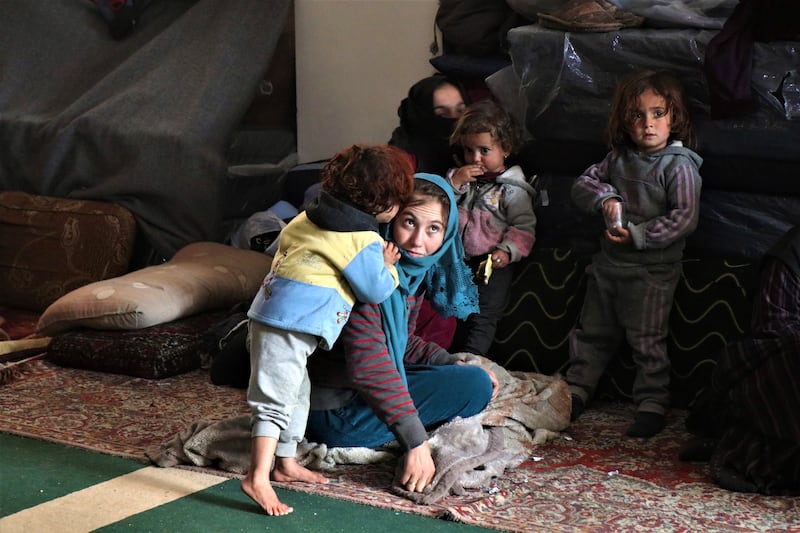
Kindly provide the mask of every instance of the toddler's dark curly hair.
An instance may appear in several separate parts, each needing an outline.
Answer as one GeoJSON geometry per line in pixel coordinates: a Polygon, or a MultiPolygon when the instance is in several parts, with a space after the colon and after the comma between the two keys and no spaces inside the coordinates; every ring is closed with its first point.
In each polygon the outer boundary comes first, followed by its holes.
{"type": "Polygon", "coordinates": [[[402,206],[414,190],[413,169],[409,155],[398,148],[386,145],[373,145],[355,144],[335,154],[321,171],[321,185],[323,190],[340,200],[346,202],[371,215],[376,215],[384,212],[395,206],[402,206]]]}
{"type": "Polygon", "coordinates": [[[468,106],[465,112],[458,120],[450,139],[450,146],[462,146],[467,136],[482,133],[489,133],[492,139],[504,150],[510,153],[516,153],[523,141],[523,135],[522,130],[515,118],[507,112],[493,100],[481,100],[468,106]]]}

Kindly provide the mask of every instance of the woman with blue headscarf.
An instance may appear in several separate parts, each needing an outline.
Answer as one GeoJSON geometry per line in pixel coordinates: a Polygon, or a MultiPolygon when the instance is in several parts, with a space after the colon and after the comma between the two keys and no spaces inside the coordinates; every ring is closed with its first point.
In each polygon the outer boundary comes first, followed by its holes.
{"type": "Polygon", "coordinates": [[[380,305],[359,303],[355,306],[338,342],[331,351],[318,350],[309,360],[308,369],[312,384],[311,409],[306,434],[307,440],[335,447],[377,447],[396,439],[405,450],[400,481],[408,491],[422,492],[434,476],[435,468],[427,441],[427,431],[458,417],[469,417],[482,411],[495,394],[498,384],[494,375],[480,367],[464,365],[455,355],[413,334],[416,318],[426,290],[434,308],[446,316],[466,317],[477,310],[477,291],[472,281],[472,275],[463,262],[463,251],[458,232],[458,215],[452,189],[441,177],[429,174],[416,174],[414,195],[385,230],[384,236],[397,244],[402,256],[397,265],[401,286],[380,305]]]}

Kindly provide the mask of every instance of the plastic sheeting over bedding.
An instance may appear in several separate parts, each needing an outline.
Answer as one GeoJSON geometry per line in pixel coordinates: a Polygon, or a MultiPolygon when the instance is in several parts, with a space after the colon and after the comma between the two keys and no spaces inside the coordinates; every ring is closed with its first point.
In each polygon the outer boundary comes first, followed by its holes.
{"type": "Polygon", "coordinates": [[[113,40],[107,23],[90,0],[50,0],[46,2],[0,1],[0,140],[0,188],[53,196],[98,200],[122,204],[135,214],[140,231],[156,255],[167,259],[188,242],[222,239],[220,193],[226,169],[225,153],[231,135],[250,103],[271,58],[291,6],[291,0],[151,0],[130,36],[113,40]]]}
{"type": "Polygon", "coordinates": [[[574,33],[547,29],[535,24],[514,28],[508,32],[508,38],[514,71],[519,81],[519,97],[524,99],[527,106],[525,124],[533,137],[603,143],[603,133],[611,106],[611,95],[618,80],[629,71],[646,68],[672,70],[680,76],[689,96],[699,140],[698,150],[702,155],[737,156],[800,160],[800,67],[800,42],[782,41],[755,44],[753,64],[753,89],[759,98],[759,108],[756,113],[739,118],[716,120],[708,118],[708,91],[703,73],[704,49],[716,31],[701,29],[629,29],[604,33],[574,33]]]}
{"type": "Polygon", "coordinates": [[[581,33],[552,30],[535,24],[511,29],[508,34],[512,66],[489,77],[487,83],[494,95],[524,123],[532,137],[521,155],[531,173],[539,174],[540,199],[549,201],[537,209],[537,245],[569,245],[576,249],[592,249],[601,222],[576,211],[568,192],[575,177],[608,152],[604,136],[616,82],[628,72],[644,68],[673,70],[680,77],[688,93],[698,140],[697,152],[705,159],[700,171],[703,181],[700,224],[688,243],[693,252],[730,257],[757,258],[793,225],[800,223],[800,61],[800,42],[790,41],[756,42],[753,55],[752,88],[759,101],[755,112],[733,118],[710,119],[709,98],[703,70],[706,46],[718,31],[701,28],[628,29],[602,33],[581,33]]]}
{"type": "MultiPolygon", "coordinates": [[[[690,235],[687,241],[687,252],[693,257],[718,257],[757,260],[783,236],[793,226],[800,224],[800,196],[796,196],[703,189],[700,206],[700,218],[696,231],[690,235]]],[[[588,214],[578,209],[571,199],[570,190],[576,176],[541,173],[537,181],[539,204],[536,209],[537,221],[537,247],[551,248],[568,247],[582,254],[590,254],[597,250],[600,236],[605,226],[600,214],[588,214]]]]}

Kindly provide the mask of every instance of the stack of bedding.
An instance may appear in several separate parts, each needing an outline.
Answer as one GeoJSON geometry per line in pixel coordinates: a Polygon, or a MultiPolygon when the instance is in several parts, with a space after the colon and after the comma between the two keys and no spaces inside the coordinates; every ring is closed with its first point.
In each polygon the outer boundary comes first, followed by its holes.
{"type": "Polygon", "coordinates": [[[797,90],[799,41],[756,42],[753,49],[752,88],[757,107],[752,112],[723,119],[712,118],[704,69],[705,49],[718,30],[703,28],[629,28],[605,32],[573,32],[550,29],[536,23],[511,29],[507,37],[513,65],[486,80],[489,86],[507,106],[515,110],[532,139],[521,155],[531,171],[540,174],[541,189],[549,189],[542,208],[542,222],[549,220],[551,228],[558,229],[558,238],[544,226],[542,236],[549,245],[568,245],[584,236],[574,234],[584,219],[572,209],[565,180],[571,180],[591,164],[600,160],[606,151],[603,133],[611,107],[611,95],[618,80],[630,71],[648,68],[673,70],[682,79],[689,97],[698,143],[696,150],[705,160],[702,167],[703,189],[700,226],[688,245],[705,254],[757,258],[789,228],[800,222],[800,129],[800,94],[797,90]]]}

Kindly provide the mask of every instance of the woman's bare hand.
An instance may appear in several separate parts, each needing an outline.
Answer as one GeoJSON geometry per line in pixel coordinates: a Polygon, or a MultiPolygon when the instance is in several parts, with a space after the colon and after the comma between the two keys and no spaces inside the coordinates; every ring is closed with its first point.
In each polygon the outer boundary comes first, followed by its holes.
{"type": "Polygon", "coordinates": [[[403,471],[400,481],[405,488],[412,492],[422,492],[429,485],[435,474],[435,465],[431,453],[429,443],[426,441],[409,451],[401,458],[403,471]]]}

